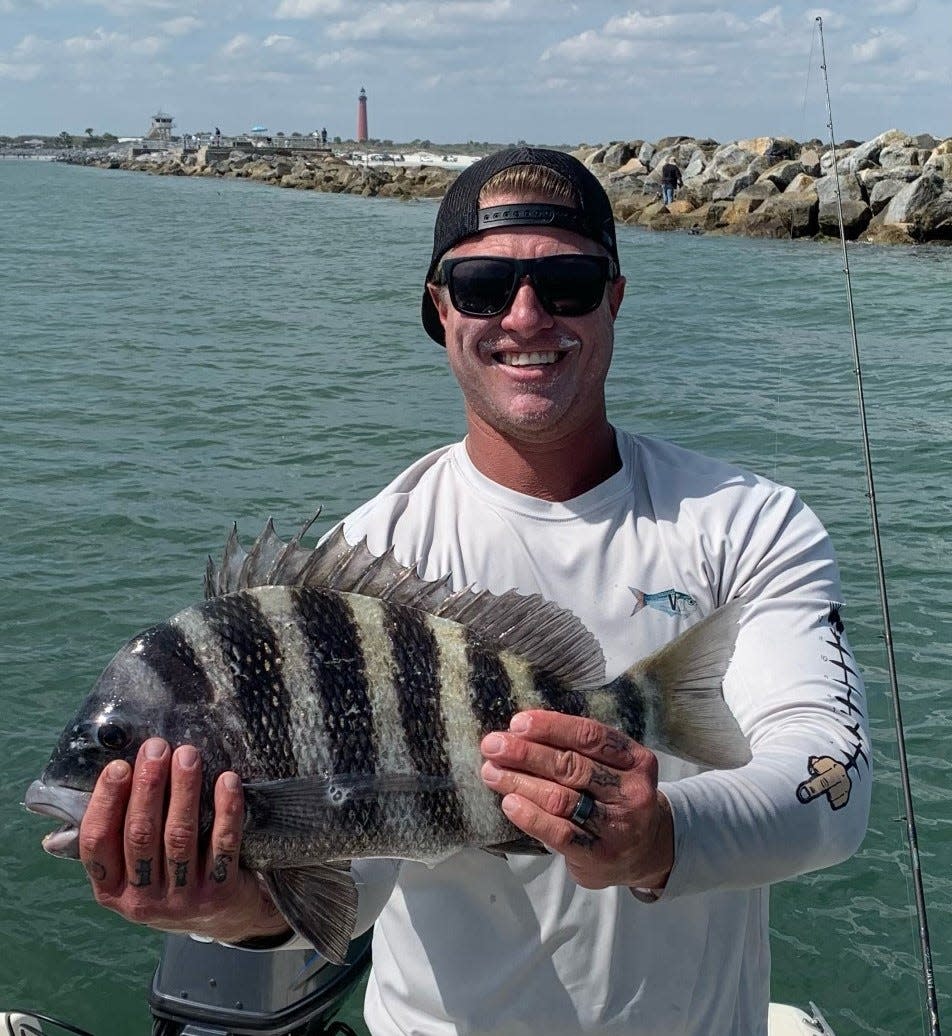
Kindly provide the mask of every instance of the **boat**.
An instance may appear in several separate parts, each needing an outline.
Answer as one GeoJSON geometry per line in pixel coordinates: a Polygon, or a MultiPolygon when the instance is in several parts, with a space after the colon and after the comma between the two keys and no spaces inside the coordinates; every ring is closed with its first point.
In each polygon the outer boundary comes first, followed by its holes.
{"type": "MultiPolygon", "coordinates": [[[[311,949],[294,949],[271,953],[252,952],[183,935],[167,935],[147,998],[152,1016],[152,1036],[358,1036],[352,1028],[336,1016],[364,978],[370,965],[372,929],[354,940],[343,965],[332,964],[311,949]]],[[[770,1003],[768,1019],[768,1036],[836,1036],[815,1004],[809,1003],[809,1013],[789,1004],[770,1003]]],[[[65,1031],[80,1036],[95,1036],[71,1023],[33,1010],[0,1012],[0,1036],[54,1036],[65,1031]]]]}

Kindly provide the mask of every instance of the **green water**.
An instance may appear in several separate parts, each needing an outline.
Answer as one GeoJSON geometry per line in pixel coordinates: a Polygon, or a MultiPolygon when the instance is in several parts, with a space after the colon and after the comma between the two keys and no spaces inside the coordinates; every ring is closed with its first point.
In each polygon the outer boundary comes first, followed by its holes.
{"type": "MultiPolygon", "coordinates": [[[[322,504],[328,522],[345,513],[422,452],[461,434],[460,406],[441,353],[423,334],[417,314],[435,206],[284,191],[244,183],[162,178],[30,162],[0,162],[0,322],[4,339],[0,386],[0,782],[0,932],[0,1008],[33,1008],[69,1019],[100,1036],[148,1032],[147,992],[160,940],[93,905],[80,866],[43,855],[38,842],[50,825],[18,807],[26,787],[42,768],[59,730],[112,654],[129,635],[199,598],[206,554],[219,551],[233,519],[250,538],[271,514],[286,535],[322,504]]],[[[845,576],[848,630],[869,684],[876,765],[872,820],[864,848],[846,865],[777,886],[773,898],[774,1000],[818,1003],[839,1035],[924,1033],[918,950],[863,466],[840,248],[621,231],[620,251],[629,286],[618,329],[609,405],[615,422],[729,458],[797,487],[831,529],[845,576]]],[[[949,811],[952,708],[950,701],[952,389],[947,357],[952,328],[952,251],[854,249],[851,263],[893,626],[940,1002],[952,1026],[952,834],[949,811]]]]}

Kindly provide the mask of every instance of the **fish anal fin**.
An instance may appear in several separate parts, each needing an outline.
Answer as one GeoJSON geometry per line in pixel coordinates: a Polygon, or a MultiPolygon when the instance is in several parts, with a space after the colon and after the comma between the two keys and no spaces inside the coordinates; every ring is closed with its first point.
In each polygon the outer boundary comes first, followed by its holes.
{"type": "Polygon", "coordinates": [[[328,960],[339,965],[344,963],[353,934],[357,915],[357,890],[349,871],[349,864],[336,865],[318,864],[304,867],[283,868],[262,873],[266,884],[279,910],[296,932],[307,940],[328,960]]]}
{"type": "Polygon", "coordinates": [[[502,842],[481,847],[488,853],[503,858],[508,855],[549,855],[550,851],[538,840],[527,835],[502,842]]]}

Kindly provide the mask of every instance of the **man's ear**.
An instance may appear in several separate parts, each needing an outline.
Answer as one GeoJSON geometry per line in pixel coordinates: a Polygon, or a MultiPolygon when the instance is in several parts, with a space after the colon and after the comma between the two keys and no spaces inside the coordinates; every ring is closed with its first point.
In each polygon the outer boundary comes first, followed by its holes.
{"type": "Polygon", "coordinates": [[[444,286],[427,282],[426,288],[433,302],[441,322],[445,327],[447,315],[450,305],[448,293],[444,286]]]}
{"type": "Polygon", "coordinates": [[[622,303],[624,296],[626,281],[625,277],[619,276],[615,281],[609,282],[608,286],[609,290],[609,297],[610,311],[613,319],[616,317],[622,303]]]}

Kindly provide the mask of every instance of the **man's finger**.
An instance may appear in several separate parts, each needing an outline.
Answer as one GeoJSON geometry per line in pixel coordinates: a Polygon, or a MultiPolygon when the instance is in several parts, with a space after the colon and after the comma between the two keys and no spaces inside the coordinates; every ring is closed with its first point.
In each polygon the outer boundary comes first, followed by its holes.
{"type": "Polygon", "coordinates": [[[178,747],[172,757],[169,805],[164,831],[165,867],[165,879],[169,895],[179,894],[202,880],[198,858],[198,834],[202,771],[199,753],[192,745],[178,747]]]}
{"type": "Polygon", "coordinates": [[[164,855],[162,835],[166,788],[168,783],[170,752],[168,744],[160,738],[149,738],[141,747],[134,767],[131,792],[126,814],[124,840],[127,882],[131,887],[145,891],[154,889],[164,883],[162,860],[164,855]]]}
{"type": "Polygon", "coordinates": [[[215,814],[209,853],[207,878],[218,885],[233,885],[237,879],[243,818],[243,796],[239,778],[233,771],[227,771],[219,776],[215,788],[215,814]]]}
{"type": "Polygon", "coordinates": [[[124,760],[116,760],[105,767],[98,780],[91,797],[80,828],[79,843],[80,858],[89,876],[96,896],[117,894],[125,880],[123,844],[124,819],[131,788],[132,768],[124,760]]]}
{"type": "Polygon", "coordinates": [[[629,769],[637,765],[640,754],[647,751],[621,731],[591,718],[574,716],[547,710],[528,710],[516,714],[510,722],[510,732],[526,739],[564,749],[571,750],[618,769],[629,769]]]}

